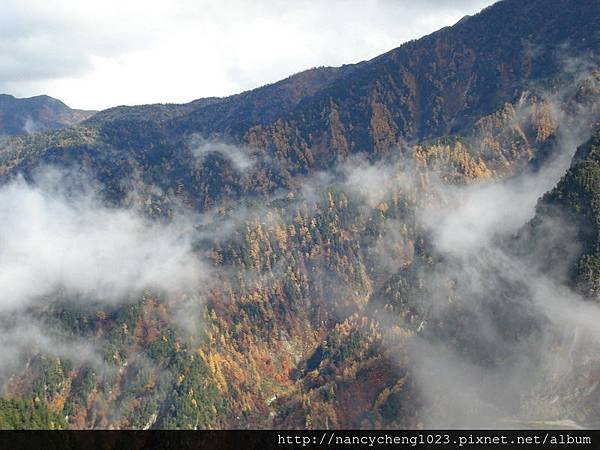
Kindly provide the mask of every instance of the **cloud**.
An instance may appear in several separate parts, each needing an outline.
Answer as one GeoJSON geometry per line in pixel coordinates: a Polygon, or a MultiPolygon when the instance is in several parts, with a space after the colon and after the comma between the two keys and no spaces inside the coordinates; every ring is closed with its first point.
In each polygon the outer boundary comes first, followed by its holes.
{"type": "Polygon", "coordinates": [[[370,207],[375,207],[381,202],[387,200],[390,193],[395,190],[401,190],[411,187],[414,181],[413,175],[408,167],[402,168],[398,161],[391,161],[382,160],[372,163],[359,156],[351,158],[340,167],[344,178],[343,185],[345,189],[362,198],[370,207]]]}
{"type": "MultiPolygon", "coordinates": [[[[454,263],[439,263],[435,272],[425,278],[428,299],[435,308],[431,309],[424,331],[416,336],[410,349],[410,370],[414,377],[420,396],[426,401],[422,417],[427,427],[524,427],[531,421],[571,420],[587,426],[597,426],[597,418],[585,413],[582,404],[595,400],[594,394],[586,384],[598,364],[597,348],[600,336],[595,325],[600,318],[599,306],[584,300],[561,282],[561,278],[549,277],[537,267],[533,267],[496,244],[478,248],[476,252],[460,254],[443,253],[445,259],[454,263]],[[446,280],[455,280],[454,292],[449,292],[446,280]],[[449,293],[453,301],[448,303],[449,293]]],[[[574,237],[569,231],[556,230],[545,241],[547,245],[574,237]]],[[[539,260],[545,253],[540,251],[533,259],[539,260]]]]}
{"type": "Polygon", "coordinates": [[[244,172],[251,168],[255,165],[256,160],[252,158],[252,149],[245,147],[215,140],[205,139],[199,136],[195,135],[189,139],[189,143],[193,156],[199,160],[204,161],[205,157],[210,154],[219,154],[226,159],[231,162],[235,169],[240,172],[244,172]]]}
{"type": "Polygon", "coordinates": [[[26,134],[30,135],[42,130],[43,130],[43,127],[33,119],[31,117],[27,117],[24,124],[23,129],[26,133],[26,134]]]}
{"type": "Polygon", "coordinates": [[[0,380],[4,382],[11,375],[23,369],[33,355],[45,355],[91,367],[99,373],[115,372],[113,354],[107,355],[102,335],[75,336],[48,313],[60,304],[77,312],[78,308],[110,309],[137,302],[149,295],[164,302],[168,311],[169,325],[186,338],[196,336],[202,325],[206,293],[212,282],[212,267],[195,248],[197,240],[211,235],[199,233],[196,225],[203,218],[179,208],[172,220],[150,220],[133,207],[108,207],[96,194],[100,191],[91,178],[69,171],[46,167],[36,172],[30,182],[19,176],[0,187],[0,284],[2,291],[0,298],[0,380]]]}
{"type": "Polygon", "coordinates": [[[598,399],[589,384],[599,363],[597,349],[600,339],[596,324],[600,318],[600,309],[573,291],[568,282],[568,271],[580,251],[576,225],[554,211],[552,217],[540,216],[541,222],[532,233],[521,233],[529,229],[526,224],[536,213],[537,200],[555,185],[568,167],[577,146],[589,138],[590,124],[597,120],[597,99],[586,107],[576,108],[564,102],[552,157],[538,171],[526,170],[507,180],[478,185],[452,186],[437,180],[433,188],[437,201],[418,215],[418,220],[430,234],[435,265],[425,272],[424,285],[428,287],[421,298],[411,300],[423,302],[429,306],[425,328],[417,336],[411,349],[411,370],[426,406],[423,415],[426,425],[432,427],[525,427],[550,421],[597,426],[597,419],[582,406],[598,399]]]}
{"type": "Polygon", "coordinates": [[[169,223],[150,222],[131,209],[116,209],[103,206],[90,189],[81,193],[68,189],[69,179],[61,172],[47,171],[36,176],[36,184],[30,184],[19,178],[0,188],[0,285],[4,288],[0,303],[1,312],[19,309],[45,301],[46,297],[61,292],[68,297],[79,298],[84,301],[118,302],[147,288],[172,295],[197,292],[206,280],[207,268],[192,250],[194,225],[184,218],[177,218],[169,223]]]}
{"type": "Polygon", "coordinates": [[[93,68],[93,57],[118,57],[125,52],[145,46],[144,42],[151,38],[149,30],[157,21],[158,5],[154,5],[148,28],[134,27],[134,17],[143,3],[138,1],[126,2],[89,2],[85,5],[61,0],[51,0],[47,2],[30,0],[26,1],[8,1],[3,4],[4,13],[0,21],[0,77],[3,81],[0,86],[3,90],[12,86],[70,76],[79,76],[93,68]]]}
{"type": "Polygon", "coordinates": [[[52,329],[46,324],[41,323],[29,315],[11,316],[10,322],[4,320],[0,327],[0,356],[2,363],[0,367],[0,380],[4,381],[16,371],[24,362],[25,357],[38,353],[46,356],[62,358],[69,361],[91,366],[100,371],[113,370],[100,357],[99,349],[89,339],[75,338],[71,336],[67,337],[52,329]]]}
{"type": "MultiPolygon", "coordinates": [[[[533,217],[539,197],[554,187],[570,165],[576,148],[590,136],[591,128],[600,113],[598,97],[598,90],[582,102],[578,102],[577,86],[588,85],[590,90],[593,85],[597,89],[598,79],[579,64],[577,71],[572,74],[577,83],[550,93],[545,91],[539,94],[545,105],[552,113],[554,123],[559,124],[555,137],[547,143],[544,150],[549,156],[540,170],[527,166],[525,170],[510,179],[492,183],[483,183],[467,186],[444,185],[438,182],[435,186],[435,194],[445,206],[436,205],[419,211],[421,223],[433,230],[436,245],[440,250],[453,252],[470,251],[489,244],[497,235],[514,233],[533,217]]],[[[526,129],[532,126],[533,108],[529,103],[522,101],[516,105],[514,117],[502,133],[507,133],[515,128],[526,129]]],[[[475,135],[471,140],[485,152],[481,136],[475,135]]]]}
{"type": "MultiPolygon", "coordinates": [[[[402,206],[399,214],[392,208],[375,231],[368,248],[361,243],[374,278],[373,307],[362,312],[373,315],[382,327],[403,325],[415,334],[399,348],[388,341],[388,351],[414,381],[416,404],[424,403],[417,420],[429,427],[538,427],[542,424],[599,426],[592,406],[598,399],[593,378],[600,365],[598,322],[600,310],[595,303],[584,299],[571,288],[569,270],[581,251],[577,225],[557,211],[536,224],[534,240],[528,222],[534,217],[540,197],[555,186],[571,163],[576,147],[587,140],[600,112],[597,85],[584,64],[566,62],[575,84],[547,93],[532,85],[539,107],[542,101],[551,112],[558,128],[529,165],[525,156],[514,164],[512,174],[501,179],[457,184],[444,177],[444,168],[433,164],[426,168],[411,161],[412,151],[406,148],[386,160],[372,162],[354,156],[334,169],[306,180],[305,197],[315,202],[320,191],[342,188],[368,214],[378,214],[395,196],[402,206]],[[382,300],[403,313],[391,319],[389,310],[377,308],[382,300]]],[[[523,129],[535,136],[534,117],[537,109],[526,99],[515,106],[514,117],[492,132],[507,138],[499,150],[506,156],[523,129]]],[[[481,135],[468,136],[466,144],[475,156],[489,154],[481,135]]]]}
{"type": "Polygon", "coordinates": [[[317,2],[306,0],[292,3],[275,0],[251,3],[235,0],[225,2],[182,0],[170,2],[131,0],[125,2],[114,0],[78,2],[67,0],[6,0],[0,23],[0,91],[26,96],[43,93],[62,99],[74,107],[97,109],[118,105],[158,102],[184,102],[200,97],[228,95],[281,79],[293,73],[315,66],[351,63],[370,58],[456,21],[466,14],[471,14],[493,2],[486,0],[407,2],[395,2],[386,0],[317,2]]]}

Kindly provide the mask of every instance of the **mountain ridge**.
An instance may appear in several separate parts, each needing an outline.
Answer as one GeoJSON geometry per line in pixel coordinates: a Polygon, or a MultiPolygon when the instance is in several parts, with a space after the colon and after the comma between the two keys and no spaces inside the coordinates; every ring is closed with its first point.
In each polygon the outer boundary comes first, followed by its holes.
{"type": "Polygon", "coordinates": [[[46,95],[41,95],[25,98],[17,98],[8,94],[0,94],[0,134],[14,135],[27,134],[60,128],[80,123],[93,115],[96,111],[90,111],[71,109],[61,101],[46,95]]]}
{"type": "MultiPolygon", "coordinates": [[[[581,4],[573,0],[553,0],[542,5],[505,0],[460,23],[394,49],[369,61],[340,68],[323,68],[301,73],[276,83],[227,98],[199,100],[183,106],[135,107],[100,112],[83,124],[81,146],[63,145],[49,147],[45,138],[36,139],[34,155],[50,151],[48,159],[66,162],[83,158],[80,148],[95,154],[92,158],[102,172],[113,171],[109,156],[116,151],[129,167],[136,166],[144,182],[152,182],[151,168],[165,160],[179,175],[176,180],[162,176],[159,185],[163,190],[175,190],[177,182],[201,209],[214,204],[214,198],[204,198],[206,190],[217,198],[243,192],[263,194],[270,190],[288,186],[294,176],[324,169],[355,154],[364,154],[374,161],[406,143],[458,133],[467,134],[480,117],[493,113],[507,103],[514,103],[542,77],[546,81],[562,74],[566,41],[570,46],[566,49],[578,58],[587,51],[591,63],[597,62],[598,34],[592,25],[600,13],[593,3],[581,4]],[[261,158],[278,161],[256,177],[259,183],[246,183],[225,163],[215,170],[211,168],[194,172],[189,138],[195,135],[208,140],[220,139],[243,146],[246,153],[256,152],[261,158]],[[541,46],[545,39],[553,45],[541,46]],[[529,51],[536,45],[540,51],[529,51]]],[[[13,173],[21,164],[29,168],[36,161],[19,150],[21,162],[11,163],[13,173]]],[[[60,140],[60,132],[49,141],[60,140]]],[[[20,142],[12,146],[19,148],[24,144],[20,142]]]]}
{"type": "Polygon", "coordinates": [[[232,97],[200,99],[185,105],[152,105],[110,108],[71,128],[0,139],[0,194],[7,221],[0,221],[10,253],[0,253],[0,263],[11,261],[19,278],[10,291],[17,305],[0,317],[0,340],[7,354],[0,412],[0,426],[14,427],[22,414],[31,414],[30,426],[85,428],[474,428],[546,420],[598,426],[596,296],[589,292],[598,276],[599,158],[598,135],[575,151],[600,116],[600,72],[587,70],[597,66],[599,4],[570,0],[530,1],[505,0],[453,25],[367,61],[341,69],[319,68],[232,97]],[[591,279],[567,276],[571,257],[591,279]],[[578,215],[594,227],[587,240],[578,225],[578,215]],[[33,241],[35,252],[22,251],[33,241]],[[578,264],[587,254],[590,264],[578,264]]]}

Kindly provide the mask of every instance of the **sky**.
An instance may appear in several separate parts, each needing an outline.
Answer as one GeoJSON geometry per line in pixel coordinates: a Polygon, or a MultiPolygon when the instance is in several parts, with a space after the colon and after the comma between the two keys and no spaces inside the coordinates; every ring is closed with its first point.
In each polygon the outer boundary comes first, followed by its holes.
{"type": "Polygon", "coordinates": [[[299,71],[318,66],[337,66],[369,59],[404,43],[456,22],[466,14],[474,14],[494,0],[255,0],[85,0],[3,0],[0,18],[0,92],[22,97],[45,94],[58,98],[75,108],[100,109],[123,104],[180,103],[203,97],[229,95],[279,80],[299,71]]]}

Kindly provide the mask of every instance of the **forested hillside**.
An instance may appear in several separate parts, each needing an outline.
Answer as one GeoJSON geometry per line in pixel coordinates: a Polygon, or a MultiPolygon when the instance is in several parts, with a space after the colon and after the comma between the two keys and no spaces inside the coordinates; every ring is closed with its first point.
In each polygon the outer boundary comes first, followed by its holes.
{"type": "Polygon", "coordinates": [[[20,135],[60,128],[78,123],[92,116],[94,111],[73,110],[60,101],[48,96],[39,96],[28,98],[16,98],[10,95],[4,94],[0,94],[0,135],[20,135]]]}
{"type": "Polygon", "coordinates": [[[151,105],[111,108],[73,126],[0,140],[0,236],[0,282],[6,297],[0,305],[1,381],[0,428],[344,428],[507,427],[557,421],[599,427],[597,378],[600,368],[597,337],[598,251],[600,78],[597,3],[571,0],[529,1],[504,0],[456,24],[368,61],[338,68],[317,68],[233,97],[200,99],[184,105],[151,105]]]}

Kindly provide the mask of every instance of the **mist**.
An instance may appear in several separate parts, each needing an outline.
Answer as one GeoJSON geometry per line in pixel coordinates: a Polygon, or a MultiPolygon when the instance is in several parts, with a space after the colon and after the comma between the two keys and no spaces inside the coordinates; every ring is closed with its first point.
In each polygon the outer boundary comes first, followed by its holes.
{"type": "Polygon", "coordinates": [[[192,250],[192,224],[184,219],[178,219],[166,224],[151,222],[131,209],[117,209],[105,207],[91,190],[81,193],[69,193],[62,183],[66,179],[59,174],[47,172],[38,176],[34,186],[19,178],[0,189],[0,214],[3,218],[0,228],[0,283],[4,291],[0,304],[2,310],[22,308],[59,290],[80,298],[114,302],[147,288],[171,294],[194,291],[200,288],[207,270],[192,250]]]}
{"type": "MultiPolygon", "coordinates": [[[[551,426],[576,428],[598,426],[596,404],[600,396],[595,378],[600,366],[599,305],[574,290],[569,271],[582,253],[578,224],[557,210],[549,217],[537,208],[541,197],[556,186],[571,164],[577,148],[588,139],[600,116],[597,79],[582,62],[567,60],[565,66],[573,83],[550,92],[533,85],[534,94],[525,95],[511,107],[514,114],[500,126],[486,128],[485,122],[464,140],[471,155],[489,155],[489,134],[499,141],[500,166],[488,166],[495,175],[487,179],[451,178],[439,160],[430,165],[415,160],[415,147],[401,145],[386,158],[373,163],[360,155],[351,157],[330,171],[313,174],[302,186],[303,198],[310,202],[322,201],[321,193],[342,189],[363,212],[377,216],[385,213],[394,196],[404,205],[396,216],[386,217],[369,248],[363,248],[376,279],[370,281],[383,289],[375,294],[376,303],[395,285],[386,283],[398,275],[407,283],[418,282],[421,287],[408,286],[403,296],[410,322],[403,323],[404,317],[391,317],[385,308],[362,310],[382,326],[396,327],[399,323],[413,334],[401,348],[394,342],[386,343],[387,351],[400,367],[409,371],[422,406],[415,420],[429,428],[525,428],[551,426]],[[509,171],[510,140],[529,139],[530,156],[514,160],[509,171]],[[553,132],[540,143],[536,123],[542,107],[553,132]],[[583,85],[593,94],[580,103],[577,90],[583,85]],[[426,241],[425,251],[414,249],[417,238],[426,241]],[[406,275],[416,273],[414,281],[406,275]]],[[[335,285],[345,281],[332,276],[335,285]]],[[[345,298],[331,299],[342,304],[345,298]]]]}
{"type": "Polygon", "coordinates": [[[209,154],[218,154],[230,162],[237,171],[244,172],[251,169],[257,161],[251,158],[250,149],[215,139],[205,139],[198,135],[194,135],[189,138],[188,144],[191,149],[192,153],[199,161],[203,161],[209,154]]]}
{"type": "MultiPolygon", "coordinates": [[[[504,172],[493,166],[495,180],[464,177],[458,183],[448,179],[437,165],[451,160],[451,155],[431,165],[418,159],[418,148],[404,143],[376,163],[356,154],[329,170],[296,179],[300,196],[282,188],[267,199],[258,196],[233,205],[217,205],[214,211],[190,212],[178,203],[172,218],[149,219],[135,207],[147,196],[128,191],[128,207],[109,207],[99,196],[100,189],[91,178],[48,167],[28,181],[19,176],[0,187],[0,286],[4,287],[0,302],[1,379],[10,375],[26,356],[37,352],[107,371],[119,370],[137,358],[153,370],[159,370],[142,354],[117,356],[107,364],[101,339],[89,335],[71,342],[50,324],[39,320],[35,313],[60,300],[75,305],[117,307],[137,302],[148,292],[168,304],[171,324],[189,335],[197,335],[209,288],[221,282],[226,286],[228,301],[236,301],[256,287],[275,285],[291,273],[294,266],[271,249],[265,258],[257,246],[249,263],[243,262],[237,243],[252,239],[253,225],[282,227],[282,234],[299,216],[314,228],[312,217],[328,209],[335,214],[333,191],[343,193],[358,217],[351,232],[369,234],[368,244],[349,255],[363,260],[373,274],[358,290],[346,274],[336,272],[346,261],[327,266],[325,253],[311,255],[311,282],[320,283],[334,320],[343,321],[348,314],[373,312],[363,306],[376,289],[404,271],[419,271],[419,287],[406,300],[420,315],[414,323],[403,323],[404,317],[385,317],[386,312],[376,311],[371,319],[406,327],[411,339],[404,349],[388,344],[386,351],[401,365],[409,355],[407,370],[422,403],[419,420],[429,427],[506,427],[555,422],[589,426],[591,416],[577,411],[582,402],[598,398],[585,377],[600,369],[598,320],[600,308],[576,292],[568,282],[568,269],[581,252],[577,226],[559,214],[545,218],[535,231],[538,239],[527,240],[540,197],[555,186],[570,165],[577,146],[588,139],[591,125],[597,117],[598,105],[575,105],[569,101],[574,92],[537,93],[548,104],[555,127],[542,160],[518,161],[504,172]],[[217,247],[231,244],[233,256],[215,265],[204,256],[217,247]],[[394,200],[399,206],[392,217],[385,214],[394,200]],[[559,258],[552,251],[560,247],[559,258]]],[[[241,177],[251,173],[256,165],[276,162],[249,147],[193,135],[186,144],[199,165],[216,154],[228,161],[241,177]]],[[[537,110],[523,98],[515,106],[514,118],[500,130],[478,129],[481,134],[493,132],[506,139],[530,129],[537,110]]],[[[485,136],[468,136],[466,147],[477,163],[485,152],[485,136]]],[[[339,231],[337,218],[324,217],[330,237],[339,231]]],[[[149,193],[165,194],[155,186],[145,186],[149,193]]],[[[329,236],[323,247],[332,245],[329,236]]],[[[503,157],[510,151],[500,148],[503,157]]]]}
{"type": "Polygon", "coordinates": [[[99,189],[91,177],[62,169],[47,167],[36,173],[30,182],[19,176],[0,187],[0,284],[3,289],[0,298],[0,341],[2,345],[0,377],[4,381],[33,355],[38,354],[57,357],[104,372],[116,370],[105,359],[101,341],[92,336],[71,337],[57,324],[43,316],[43,311],[51,311],[57,302],[78,308],[99,310],[118,307],[140,301],[147,294],[171,300],[172,326],[184,333],[193,334],[201,327],[204,293],[208,289],[211,267],[193,247],[198,235],[195,225],[196,214],[181,212],[169,221],[152,220],[133,207],[119,208],[106,206],[98,194],[99,189]]]}
{"type": "Polygon", "coordinates": [[[552,217],[541,216],[536,207],[541,196],[554,187],[570,165],[576,148],[590,137],[591,126],[598,118],[598,106],[596,102],[586,107],[560,111],[556,106],[558,127],[552,145],[551,157],[535,170],[528,166],[514,176],[495,182],[451,186],[433,178],[434,204],[419,211],[418,220],[431,237],[437,264],[427,275],[428,298],[420,300],[432,306],[423,331],[418,334],[410,350],[412,369],[420,394],[426,400],[422,418],[428,427],[472,428],[476,427],[525,428],[546,424],[566,427],[597,426],[593,414],[586,412],[582,404],[592,404],[597,400],[591,375],[598,367],[598,358],[600,307],[573,290],[568,280],[568,271],[581,252],[577,225],[556,210],[552,217]],[[541,221],[533,231],[529,223],[536,215],[541,221]]]}

